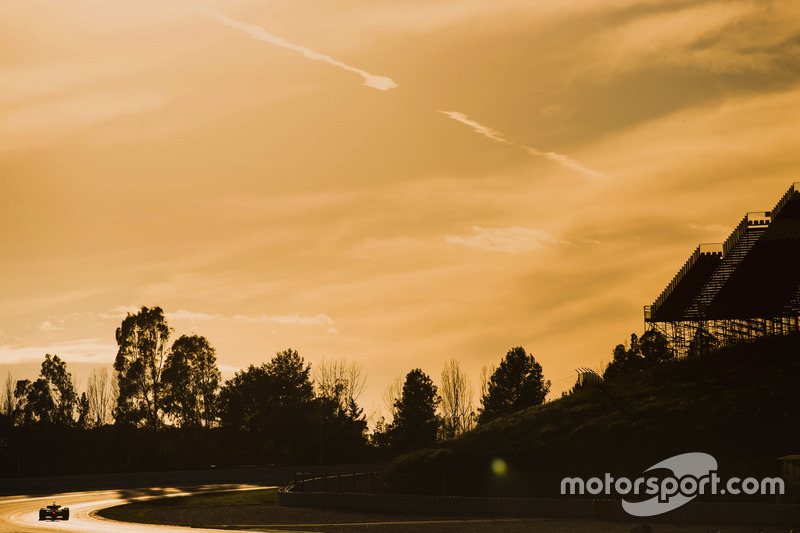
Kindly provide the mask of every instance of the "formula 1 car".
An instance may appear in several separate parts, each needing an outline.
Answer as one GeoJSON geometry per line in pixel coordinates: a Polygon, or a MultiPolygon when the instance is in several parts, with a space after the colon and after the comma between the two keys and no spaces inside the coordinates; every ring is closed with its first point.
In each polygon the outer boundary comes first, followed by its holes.
{"type": "Polygon", "coordinates": [[[39,509],[39,521],[48,519],[55,520],[59,519],[64,520],[69,520],[69,508],[67,507],[61,508],[63,507],[54,503],[43,508],[39,509]]]}

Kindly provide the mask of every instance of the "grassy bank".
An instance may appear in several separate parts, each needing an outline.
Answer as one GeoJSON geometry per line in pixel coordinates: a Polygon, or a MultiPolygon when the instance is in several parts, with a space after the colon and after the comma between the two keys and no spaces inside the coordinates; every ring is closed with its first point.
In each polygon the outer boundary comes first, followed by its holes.
{"type": "Polygon", "coordinates": [[[723,349],[703,357],[684,359],[585,389],[558,400],[505,417],[433,449],[423,450],[397,459],[391,470],[390,489],[400,492],[437,492],[445,485],[463,488],[476,486],[484,493],[529,495],[555,495],[564,476],[592,476],[606,473],[636,477],[651,465],[680,453],[701,451],[712,455],[718,460],[720,476],[773,476],[779,474],[778,456],[800,453],[800,335],[791,335],[723,349]],[[501,458],[507,469],[501,477],[492,473],[491,464],[501,458]],[[444,478],[443,483],[434,481],[438,475],[444,478]],[[432,480],[420,484],[419,478],[432,480]]]}
{"type": "Polygon", "coordinates": [[[116,521],[166,525],[178,525],[190,527],[197,524],[197,520],[192,518],[198,509],[202,509],[205,515],[218,515],[224,524],[228,518],[231,507],[246,511],[256,507],[277,505],[277,488],[270,489],[221,492],[138,501],[101,510],[97,512],[98,516],[116,521]]]}

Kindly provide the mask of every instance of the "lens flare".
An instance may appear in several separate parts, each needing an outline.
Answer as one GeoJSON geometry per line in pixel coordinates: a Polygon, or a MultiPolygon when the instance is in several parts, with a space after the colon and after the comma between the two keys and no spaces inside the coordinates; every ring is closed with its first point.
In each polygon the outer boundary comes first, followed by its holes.
{"type": "Polygon", "coordinates": [[[507,464],[502,458],[496,458],[491,461],[491,468],[495,475],[501,476],[507,473],[507,464]]]}

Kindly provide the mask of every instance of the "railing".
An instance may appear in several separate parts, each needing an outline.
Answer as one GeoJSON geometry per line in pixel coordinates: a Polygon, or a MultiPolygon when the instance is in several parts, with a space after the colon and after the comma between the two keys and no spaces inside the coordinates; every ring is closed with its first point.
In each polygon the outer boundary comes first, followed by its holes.
{"type": "Polygon", "coordinates": [[[446,496],[502,496],[514,494],[529,495],[559,486],[560,479],[552,479],[538,478],[535,483],[525,477],[512,475],[439,474],[429,475],[387,473],[383,472],[342,473],[334,472],[296,472],[295,481],[289,491],[300,493],[341,493],[374,494],[419,494],[446,496]]]}
{"type": "Polygon", "coordinates": [[[296,472],[294,479],[294,490],[298,492],[367,492],[374,493],[381,483],[380,472],[345,472],[296,472]],[[378,484],[376,486],[376,475],[378,484]]]}
{"type": "Polygon", "coordinates": [[[779,217],[782,210],[785,206],[790,200],[795,193],[800,192],[800,182],[794,182],[787,192],[786,192],[773,209],[771,213],[773,219],[779,217]]]}
{"type": "Polygon", "coordinates": [[[734,249],[741,239],[747,232],[751,228],[768,226],[771,221],[771,217],[770,212],[749,212],[742,220],[726,240],[723,245],[723,258],[727,257],[730,252],[734,249]]]}
{"type": "Polygon", "coordinates": [[[699,245],[693,253],[659,296],[651,307],[645,310],[645,319],[652,318],[652,314],[657,311],[699,259],[705,255],[723,255],[723,245],[720,243],[705,243],[699,245]],[[646,316],[649,310],[650,316],[646,316]]]}

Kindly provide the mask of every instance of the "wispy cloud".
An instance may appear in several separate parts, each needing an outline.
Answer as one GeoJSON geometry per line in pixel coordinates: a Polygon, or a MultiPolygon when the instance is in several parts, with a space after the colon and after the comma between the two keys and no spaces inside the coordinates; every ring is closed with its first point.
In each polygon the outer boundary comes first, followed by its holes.
{"type": "Polygon", "coordinates": [[[99,93],[87,94],[69,98],[60,98],[34,102],[28,105],[19,106],[3,114],[0,121],[0,152],[26,148],[67,135],[80,129],[112,121],[121,117],[132,116],[151,111],[163,105],[163,99],[157,94],[150,92],[121,92],[117,93],[99,93]]]}
{"type": "Polygon", "coordinates": [[[686,225],[690,230],[711,233],[724,234],[731,231],[731,227],[726,226],[717,224],[698,225],[694,223],[690,223],[686,225]]]}
{"type": "Polygon", "coordinates": [[[89,338],[38,346],[22,347],[14,345],[0,345],[0,360],[5,364],[16,364],[43,361],[45,354],[58,355],[61,359],[69,363],[85,363],[108,364],[114,361],[117,350],[117,345],[103,343],[98,338],[89,338]]]}
{"type": "Polygon", "coordinates": [[[295,44],[271,34],[260,26],[235,20],[216,10],[205,7],[195,6],[198,10],[220,22],[228,26],[244,31],[254,39],[301,53],[305,57],[312,60],[324,62],[350,72],[356,73],[364,78],[364,85],[373,88],[384,91],[392,89],[398,86],[393,80],[387,77],[375,75],[361,69],[353,67],[326,55],[322,54],[304,46],[295,44]]]}
{"type": "Polygon", "coordinates": [[[197,312],[193,312],[182,309],[176,310],[178,311],[165,313],[166,318],[169,320],[185,320],[198,321],[221,320],[225,318],[220,315],[197,312]]]}
{"type": "Polygon", "coordinates": [[[488,252],[497,252],[521,255],[543,248],[545,244],[562,242],[547,231],[516,226],[505,228],[485,228],[478,226],[472,227],[474,235],[468,236],[445,236],[446,242],[488,252]]]}
{"type": "Polygon", "coordinates": [[[543,151],[529,146],[519,144],[509,140],[501,133],[469,118],[466,114],[455,111],[438,111],[441,113],[471,128],[477,133],[487,138],[500,143],[519,148],[532,155],[549,159],[565,167],[591,178],[602,178],[603,174],[585,166],[565,155],[554,152],[543,151]]]}
{"type": "Polygon", "coordinates": [[[138,312],[140,308],[136,306],[126,306],[118,305],[106,312],[100,313],[96,316],[103,319],[113,318],[117,319],[126,318],[129,313],[134,314],[138,312]]]}
{"type": "Polygon", "coordinates": [[[49,320],[45,320],[39,327],[40,330],[45,332],[56,331],[64,329],[62,326],[55,325],[49,320]]]}
{"type": "Polygon", "coordinates": [[[514,145],[510,141],[505,138],[502,134],[469,118],[466,114],[454,111],[438,111],[441,113],[459,122],[472,128],[476,132],[492,140],[505,144],[514,145]]]}
{"type": "Polygon", "coordinates": [[[325,314],[321,313],[313,316],[302,316],[298,315],[280,316],[270,316],[266,315],[256,316],[235,315],[233,319],[239,321],[251,323],[271,323],[291,325],[334,325],[334,320],[325,314]]]}

